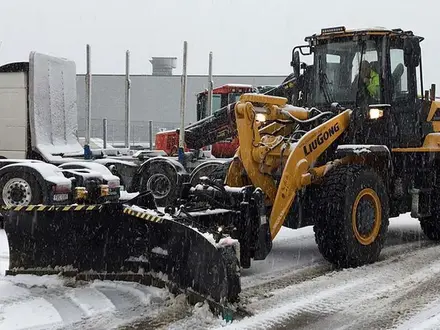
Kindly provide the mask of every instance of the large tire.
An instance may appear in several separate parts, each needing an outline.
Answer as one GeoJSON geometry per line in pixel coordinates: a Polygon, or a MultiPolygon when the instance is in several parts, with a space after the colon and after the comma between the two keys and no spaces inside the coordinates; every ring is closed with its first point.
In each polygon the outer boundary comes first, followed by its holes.
{"type": "Polygon", "coordinates": [[[216,161],[207,160],[207,161],[201,164],[194,169],[191,173],[190,178],[190,182],[192,186],[196,186],[200,181],[200,177],[206,176],[212,179],[213,179],[212,174],[217,172],[217,168],[222,166],[223,164],[222,162],[216,161]]]}
{"type": "Polygon", "coordinates": [[[162,207],[173,205],[179,196],[180,188],[177,178],[178,174],[175,167],[166,162],[155,162],[150,165],[148,169],[143,172],[143,176],[141,181],[140,192],[151,191],[155,199],[157,206],[162,207]]]}
{"type": "Polygon", "coordinates": [[[357,165],[344,165],[336,168],[326,175],[320,188],[318,210],[314,227],[316,242],[323,257],[338,267],[355,267],[374,262],[378,260],[382,248],[384,244],[389,223],[389,216],[388,197],[385,186],[380,176],[368,167],[357,165]]]}
{"type": "Polygon", "coordinates": [[[422,231],[428,238],[429,239],[435,241],[440,241],[440,221],[439,217],[434,215],[429,217],[419,219],[422,231]]]}
{"type": "MultiPolygon", "coordinates": [[[[440,206],[438,205],[438,201],[440,197],[440,192],[434,191],[431,201],[432,201],[431,206],[431,216],[422,218],[419,219],[422,231],[426,235],[428,239],[435,241],[440,241],[440,206]]],[[[434,189],[438,189],[435,186],[434,189]]]]}
{"type": "Polygon", "coordinates": [[[34,205],[43,203],[43,193],[39,183],[33,175],[22,172],[14,172],[10,173],[7,173],[0,178],[0,205],[7,206],[21,206],[34,205]]]}
{"type": "Polygon", "coordinates": [[[225,180],[230,166],[232,162],[232,160],[229,160],[225,162],[217,167],[211,172],[210,177],[212,180],[216,180],[224,182],[224,180],[225,180]]]}

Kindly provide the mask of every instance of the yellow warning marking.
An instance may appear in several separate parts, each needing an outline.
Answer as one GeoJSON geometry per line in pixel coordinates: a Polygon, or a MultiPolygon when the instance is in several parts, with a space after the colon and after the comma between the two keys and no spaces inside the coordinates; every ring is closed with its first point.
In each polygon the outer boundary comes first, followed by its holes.
{"type": "Polygon", "coordinates": [[[163,218],[149,214],[150,213],[135,211],[129,208],[124,208],[123,211],[123,213],[131,215],[141,219],[147,220],[152,222],[161,223],[163,222],[163,218]]]}
{"type": "Polygon", "coordinates": [[[20,211],[29,212],[36,211],[41,212],[60,211],[64,212],[73,211],[81,211],[85,210],[89,211],[96,210],[100,210],[105,206],[103,205],[50,205],[45,205],[37,204],[39,205],[16,206],[0,206],[0,209],[6,211],[16,211],[16,212],[20,211]]]}

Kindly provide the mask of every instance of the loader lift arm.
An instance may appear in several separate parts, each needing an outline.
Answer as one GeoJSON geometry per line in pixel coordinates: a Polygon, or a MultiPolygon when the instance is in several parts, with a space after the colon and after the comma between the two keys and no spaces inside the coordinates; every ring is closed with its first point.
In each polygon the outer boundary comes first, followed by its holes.
{"type": "Polygon", "coordinates": [[[224,183],[219,183],[207,178],[194,187],[187,187],[182,194],[181,207],[177,210],[169,210],[169,214],[180,215],[183,210],[190,218],[197,214],[196,222],[214,231],[218,228],[219,232],[229,235],[240,242],[240,265],[244,268],[250,267],[251,259],[264,260],[272,248],[272,242],[283,224],[295,198],[296,192],[321,177],[336,163],[345,163],[349,157],[337,159],[317,167],[316,162],[321,154],[334,145],[336,140],[346,131],[349,125],[351,110],[345,110],[338,114],[330,111],[322,112],[316,108],[308,109],[288,105],[286,98],[256,94],[243,94],[235,106],[235,114],[240,145],[235,158],[229,167],[224,183]]]}
{"type": "MultiPolygon", "coordinates": [[[[296,192],[303,187],[310,184],[314,178],[322,176],[326,171],[326,166],[313,168],[313,164],[318,158],[348,127],[351,110],[346,110],[304,134],[298,141],[294,142],[281,135],[261,135],[258,124],[255,120],[257,113],[263,114],[267,121],[284,120],[288,133],[292,133],[292,126],[298,123],[316,120],[325,116],[333,116],[333,113],[321,113],[314,118],[310,118],[311,112],[303,108],[286,105],[287,99],[260,95],[244,94],[235,108],[240,145],[238,152],[240,160],[250,180],[255,187],[260,187],[268,198],[267,204],[272,206],[269,223],[272,240],[276,236],[283,223],[295,197],[296,192]],[[276,170],[282,163],[284,164],[278,185],[270,174],[276,170]],[[263,105],[257,108],[254,104],[263,105]]],[[[228,176],[227,181],[232,180],[228,176]]]]}

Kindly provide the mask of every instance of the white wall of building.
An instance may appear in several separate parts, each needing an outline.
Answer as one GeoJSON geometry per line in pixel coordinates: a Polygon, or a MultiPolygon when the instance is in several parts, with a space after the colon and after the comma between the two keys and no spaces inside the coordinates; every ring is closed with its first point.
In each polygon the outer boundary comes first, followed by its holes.
{"type": "MultiPolygon", "coordinates": [[[[131,99],[132,141],[148,141],[148,121],[153,120],[155,132],[162,128],[170,129],[178,127],[180,101],[181,77],[176,75],[170,76],[135,75],[131,77],[131,99]]],[[[124,127],[125,75],[93,75],[92,80],[92,137],[102,137],[102,118],[108,118],[108,133],[109,141],[124,141],[124,127]]],[[[187,81],[187,97],[185,117],[187,124],[196,120],[196,94],[208,87],[208,77],[201,75],[189,75],[187,81]]],[[[284,80],[285,76],[213,76],[214,87],[229,83],[251,84],[255,86],[262,85],[278,85],[284,80]]],[[[79,135],[84,136],[85,98],[85,75],[77,75],[78,110],[79,122],[79,135]]]]}

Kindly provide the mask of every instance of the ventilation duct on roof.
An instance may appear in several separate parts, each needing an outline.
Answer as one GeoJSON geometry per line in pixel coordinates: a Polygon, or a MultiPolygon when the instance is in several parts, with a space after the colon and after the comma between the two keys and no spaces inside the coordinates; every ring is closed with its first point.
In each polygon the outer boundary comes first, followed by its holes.
{"type": "Polygon", "coordinates": [[[152,74],[156,76],[168,76],[173,74],[173,69],[177,68],[176,67],[177,58],[175,57],[151,57],[153,58],[149,61],[152,65],[153,70],[152,74]]]}

